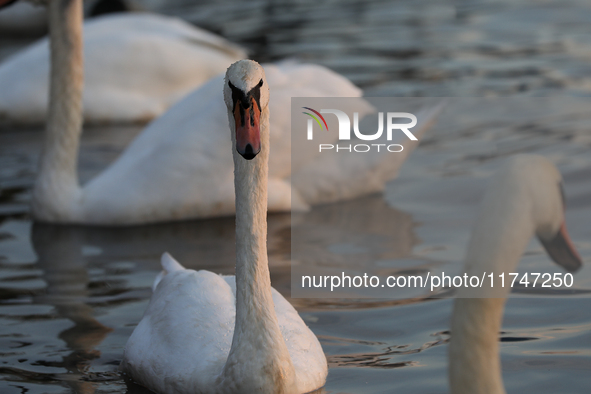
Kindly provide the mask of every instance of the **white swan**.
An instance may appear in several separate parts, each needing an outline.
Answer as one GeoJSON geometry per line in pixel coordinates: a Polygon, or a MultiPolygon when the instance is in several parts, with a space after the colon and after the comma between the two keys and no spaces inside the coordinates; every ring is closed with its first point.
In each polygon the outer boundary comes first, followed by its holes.
{"type": "MultiPolygon", "coordinates": [[[[81,128],[82,57],[80,36],[81,12],[78,1],[60,8],[57,0],[50,3],[50,27],[52,31],[52,66],[49,119],[39,171],[32,197],[32,215],[37,220],[48,222],[121,225],[229,215],[234,213],[233,163],[225,153],[230,143],[224,136],[223,125],[226,119],[220,88],[223,84],[222,76],[216,77],[178,103],[165,114],[148,126],[111,166],[83,187],[79,186],[77,176],[77,154],[81,128]]],[[[293,208],[306,209],[308,205],[335,201],[381,190],[386,182],[396,176],[398,167],[417,144],[405,138],[391,142],[405,144],[404,152],[392,155],[374,154],[329,156],[325,158],[298,156],[291,160],[290,101],[293,96],[305,97],[330,96],[358,97],[362,92],[344,78],[320,66],[285,63],[266,66],[267,80],[275,95],[270,105],[275,114],[271,123],[271,142],[274,147],[270,158],[269,211],[287,211],[293,208]]],[[[436,110],[418,114],[418,124],[412,131],[419,139],[434,118],[436,110]]],[[[359,112],[363,115],[369,107],[360,99],[359,112]]]]}
{"type": "MultiPolygon", "coordinates": [[[[471,236],[466,258],[465,271],[470,275],[480,275],[493,272],[496,278],[501,273],[515,272],[522,253],[533,235],[537,236],[553,260],[568,271],[575,271],[582,265],[581,259],[569,239],[564,222],[564,204],[561,192],[561,177],[555,166],[545,158],[535,155],[518,155],[507,162],[493,178],[487,190],[479,217],[471,236]]],[[[480,295],[491,298],[459,298],[455,300],[451,323],[451,341],[449,349],[449,374],[451,394],[505,394],[501,373],[498,340],[506,297],[510,290],[508,284],[502,289],[498,283],[496,289],[483,289],[480,295]]],[[[457,297],[465,297],[474,294],[461,288],[457,297]]]]}
{"type": "MultiPolygon", "coordinates": [[[[145,122],[162,114],[168,107],[215,75],[223,73],[230,64],[247,56],[243,50],[220,37],[175,18],[146,13],[120,13],[89,19],[84,25],[84,64],[85,82],[83,99],[84,119],[87,124],[145,122]]],[[[0,64],[0,121],[16,124],[43,124],[48,110],[49,40],[45,38],[17,53],[0,64]]],[[[82,34],[81,28],[76,34],[82,34]]]]}
{"type": "Polygon", "coordinates": [[[166,253],[161,260],[165,273],[157,278],[155,290],[145,314],[127,342],[121,367],[135,381],[158,393],[306,393],[323,386],[327,373],[327,362],[319,342],[294,309],[270,284],[266,246],[267,225],[266,221],[267,207],[266,199],[268,160],[270,147],[269,112],[269,90],[262,67],[250,60],[242,60],[231,66],[226,75],[224,94],[230,126],[235,173],[236,207],[236,277],[185,269],[166,253]]]}

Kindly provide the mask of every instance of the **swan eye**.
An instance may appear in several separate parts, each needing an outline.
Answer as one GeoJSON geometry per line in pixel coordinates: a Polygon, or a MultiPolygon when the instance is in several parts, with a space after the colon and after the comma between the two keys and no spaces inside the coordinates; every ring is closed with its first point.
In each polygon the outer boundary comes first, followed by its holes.
{"type": "Polygon", "coordinates": [[[252,100],[253,98],[260,111],[261,107],[260,102],[260,89],[263,84],[263,79],[261,79],[258,84],[253,87],[249,92],[245,92],[241,89],[237,88],[231,81],[228,81],[228,85],[231,89],[232,93],[233,106],[236,107],[237,103],[240,103],[241,107],[245,109],[250,108],[253,102],[252,100]]]}

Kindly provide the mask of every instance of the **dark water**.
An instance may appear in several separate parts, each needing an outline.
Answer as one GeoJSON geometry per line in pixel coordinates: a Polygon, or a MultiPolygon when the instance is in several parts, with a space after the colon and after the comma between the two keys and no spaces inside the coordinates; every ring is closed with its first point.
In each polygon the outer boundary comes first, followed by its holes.
{"type": "MultiPolygon", "coordinates": [[[[522,116],[533,103],[497,102],[494,110],[478,102],[445,113],[384,194],[334,207],[320,207],[308,215],[307,222],[342,217],[364,205],[371,208],[377,230],[392,239],[386,258],[393,261],[426,260],[443,265],[461,261],[478,201],[487,179],[503,158],[519,152],[536,152],[550,157],[563,172],[568,203],[567,219],[573,239],[587,264],[591,259],[591,114],[588,100],[576,99],[590,94],[591,3],[583,1],[466,1],[455,4],[423,1],[261,2],[220,2],[204,4],[172,0],[163,11],[185,17],[249,47],[260,61],[294,56],[327,65],[365,88],[366,95],[473,96],[549,96],[540,106],[548,110],[534,121],[522,116]],[[378,226],[384,217],[401,225],[378,226]]],[[[0,393],[97,393],[146,392],[141,388],[126,384],[116,371],[126,341],[146,307],[162,251],[168,251],[188,267],[228,274],[234,272],[233,218],[124,228],[93,228],[31,224],[26,211],[40,146],[41,130],[1,130],[0,139],[0,393]]],[[[310,328],[318,335],[331,365],[325,393],[446,393],[447,332],[452,300],[415,297],[399,300],[335,300],[291,299],[310,328]]],[[[503,376],[509,393],[588,393],[591,367],[591,299],[558,294],[511,299],[507,305],[501,337],[503,376]]],[[[140,129],[85,130],[80,159],[81,180],[87,180],[112,160],[140,129]]],[[[291,227],[289,214],[269,216],[269,252],[273,286],[288,297],[290,282],[289,256],[291,227]]],[[[531,242],[520,266],[555,270],[537,243],[531,242]]],[[[586,267],[574,277],[578,288],[591,288],[591,269],[586,267]]]]}

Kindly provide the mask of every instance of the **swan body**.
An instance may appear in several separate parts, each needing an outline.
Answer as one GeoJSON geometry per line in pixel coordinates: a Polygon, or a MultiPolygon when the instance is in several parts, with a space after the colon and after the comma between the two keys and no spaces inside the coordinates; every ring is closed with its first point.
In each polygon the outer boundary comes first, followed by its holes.
{"type": "MultiPolygon", "coordinates": [[[[190,218],[214,217],[234,214],[233,163],[226,153],[230,146],[223,129],[226,117],[219,89],[223,82],[221,77],[215,77],[199,89],[189,95],[146,128],[111,166],[83,188],[83,216],[72,220],[98,224],[109,223],[122,224],[190,218]]],[[[350,155],[343,159],[343,163],[331,162],[320,165],[322,157],[291,156],[290,115],[290,99],[295,96],[359,96],[361,92],[344,78],[320,66],[294,63],[264,65],[269,86],[273,93],[273,99],[269,104],[273,115],[270,121],[270,137],[273,148],[270,155],[268,208],[270,212],[288,211],[292,208],[305,209],[310,205],[350,198],[381,190],[386,181],[393,178],[402,162],[402,156],[394,155],[398,162],[384,161],[377,166],[370,159],[379,155],[357,156],[368,161],[354,163],[350,155]],[[345,165],[356,166],[360,182],[353,182],[345,165]],[[381,168],[384,173],[380,174],[376,168],[381,168]]],[[[413,146],[401,137],[401,142],[411,151],[413,146]]],[[[394,159],[380,154],[380,158],[394,159]]]]}
{"type": "MultiPolygon", "coordinates": [[[[184,268],[169,256],[165,254],[162,261],[170,259],[180,266],[177,270],[169,272],[156,287],[148,308],[126,345],[123,370],[129,371],[134,380],[158,393],[178,392],[185,393],[209,393],[208,389],[216,386],[216,380],[225,365],[231,347],[235,321],[236,287],[234,276],[221,276],[205,270],[196,271],[184,268]]],[[[285,341],[295,372],[298,393],[307,393],[323,385],[327,372],[326,360],[318,340],[305,324],[291,304],[276,290],[272,288],[272,298],[281,333],[285,341]]],[[[248,363],[257,360],[253,358],[242,362],[248,363]]],[[[229,392],[245,392],[237,390],[229,392]]]]}
{"type": "MultiPolygon", "coordinates": [[[[161,114],[176,101],[212,77],[223,72],[232,63],[247,56],[243,50],[220,37],[175,18],[146,13],[120,13],[89,19],[84,25],[84,54],[85,82],[83,99],[84,121],[89,124],[145,122],[161,114]]],[[[48,107],[49,59],[49,40],[45,38],[7,59],[0,66],[0,120],[16,124],[41,124],[45,121],[48,107]]]]}
{"type": "MultiPolygon", "coordinates": [[[[465,271],[469,276],[493,273],[495,278],[502,273],[516,272],[519,260],[532,236],[537,236],[553,260],[568,271],[573,272],[582,266],[581,259],[570,241],[564,222],[564,204],[561,192],[561,177],[555,166],[543,157],[535,155],[517,155],[502,166],[492,180],[486,192],[481,210],[472,233],[465,261],[465,271]]],[[[449,374],[451,394],[505,394],[501,371],[498,340],[506,298],[510,290],[509,286],[492,288],[484,286],[477,294],[465,288],[459,289],[454,305],[451,322],[451,339],[449,351],[449,374]],[[477,296],[487,298],[465,298],[477,296]]]]}
{"type": "Polygon", "coordinates": [[[225,87],[225,98],[233,141],[228,151],[233,153],[235,171],[236,215],[236,276],[220,276],[210,272],[185,269],[167,254],[162,257],[163,273],[156,278],[155,289],[146,312],[127,343],[121,367],[135,381],[158,393],[306,393],[321,387],[325,381],[327,373],[327,363],[319,342],[294,309],[280,294],[271,288],[266,249],[266,197],[269,143],[269,129],[268,88],[262,67],[252,61],[242,60],[228,68],[225,87]]]}
{"type": "MultiPolygon", "coordinates": [[[[223,129],[226,117],[219,88],[223,82],[221,77],[214,77],[203,86],[187,96],[148,126],[130,145],[112,165],[80,189],[77,199],[70,200],[67,207],[56,212],[49,200],[68,201],[67,197],[40,197],[33,214],[40,220],[104,225],[109,224],[119,225],[234,215],[233,163],[226,153],[230,146],[223,129]]],[[[291,97],[337,96],[356,97],[362,93],[344,78],[321,66],[291,63],[264,65],[268,83],[273,92],[273,99],[269,105],[274,115],[270,121],[270,137],[273,148],[270,154],[268,208],[270,212],[283,212],[292,209],[305,210],[311,205],[347,199],[382,190],[386,182],[395,177],[404,160],[417,144],[401,137],[397,142],[405,146],[405,152],[394,155],[362,155],[337,157],[343,162],[317,157],[291,156],[291,144],[290,103],[291,97]]],[[[436,113],[432,111],[419,116],[418,139],[429,126],[436,113]]],[[[61,188],[59,193],[73,195],[72,189],[61,188]]]]}
{"type": "MultiPolygon", "coordinates": [[[[33,192],[32,214],[36,221],[104,225],[124,225],[229,215],[235,213],[233,176],[234,166],[226,153],[231,141],[224,138],[226,117],[220,88],[224,85],[222,76],[215,77],[176,104],[141,133],[110,167],[82,187],[78,183],[76,167],[81,126],[82,75],[81,8],[76,2],[60,9],[57,0],[49,4],[52,54],[49,118],[39,172],[33,192]]],[[[322,155],[312,152],[291,156],[291,134],[290,105],[292,97],[359,97],[362,92],[343,77],[321,66],[284,62],[265,66],[268,86],[273,90],[273,101],[269,104],[274,114],[270,122],[270,138],[273,149],[270,155],[268,210],[272,212],[307,209],[310,205],[347,199],[382,190],[387,181],[394,178],[403,161],[417,144],[400,134],[392,143],[404,144],[404,151],[396,154],[322,155]]],[[[418,115],[418,125],[412,130],[418,139],[430,125],[438,110],[430,110],[418,115]]],[[[360,97],[355,108],[362,116],[373,109],[360,97]]],[[[324,133],[320,138],[337,138],[336,134],[324,133]]]]}

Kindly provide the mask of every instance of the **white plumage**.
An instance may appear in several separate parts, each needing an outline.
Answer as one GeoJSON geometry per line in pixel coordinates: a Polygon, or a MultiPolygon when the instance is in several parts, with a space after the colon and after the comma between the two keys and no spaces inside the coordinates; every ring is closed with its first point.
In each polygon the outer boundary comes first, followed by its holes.
{"type": "MultiPolygon", "coordinates": [[[[561,196],[561,175],[549,160],[537,155],[518,155],[508,160],[497,172],[488,186],[480,212],[472,233],[466,256],[464,272],[470,276],[492,275],[496,279],[502,273],[509,282],[513,277],[508,274],[516,272],[520,258],[533,235],[537,236],[553,260],[568,271],[576,271],[581,265],[581,259],[570,240],[564,223],[564,202],[561,196]]],[[[507,282],[503,288],[499,280],[491,288],[488,277],[481,289],[463,288],[458,289],[451,321],[451,340],[449,352],[449,374],[451,394],[505,394],[501,371],[498,340],[506,298],[512,288],[507,282]]]]}
{"type": "MultiPolygon", "coordinates": [[[[82,66],[81,4],[76,1],[60,7],[57,1],[49,3],[52,52],[50,107],[43,153],[32,199],[32,215],[39,221],[104,225],[123,225],[227,215],[234,214],[233,164],[226,153],[230,146],[226,125],[227,118],[221,91],[223,84],[222,75],[215,77],[176,104],[141,133],[111,166],[81,188],[78,182],[76,165],[81,128],[82,66]]],[[[298,150],[299,154],[292,157],[290,105],[292,97],[359,97],[362,92],[343,77],[321,66],[285,62],[265,66],[268,84],[272,91],[270,135],[271,145],[268,201],[271,212],[305,209],[312,204],[332,202],[382,190],[387,181],[394,178],[403,161],[417,144],[398,133],[399,140],[391,142],[404,145],[404,152],[395,154],[371,153],[352,155],[320,155],[312,149],[298,150]]],[[[437,114],[436,109],[418,114],[419,124],[412,130],[419,139],[437,114]]],[[[355,106],[361,117],[373,109],[360,97],[355,106]]],[[[336,133],[325,133],[321,136],[329,143],[337,139],[336,133]]]]}
{"type": "MultiPolygon", "coordinates": [[[[319,342],[294,309],[270,284],[266,244],[267,225],[266,221],[267,209],[266,195],[269,151],[269,91],[262,68],[256,62],[244,60],[233,64],[226,73],[225,98],[232,138],[226,154],[234,159],[236,195],[236,276],[220,276],[207,271],[186,270],[166,253],[161,260],[164,272],[155,279],[155,290],[145,314],[128,341],[121,367],[132,379],[158,393],[242,393],[285,394],[306,393],[321,387],[325,381],[327,373],[327,362],[319,342]],[[260,124],[258,117],[253,118],[255,141],[260,134],[260,152],[252,156],[237,151],[236,138],[240,121],[237,117],[249,112],[248,108],[239,115],[238,109],[243,103],[229,92],[229,81],[246,95],[257,85],[260,93],[260,124]]],[[[252,113],[256,113],[257,105],[251,103],[252,113]]],[[[245,101],[255,103],[254,95],[245,101]]]]}
{"type": "MultiPolygon", "coordinates": [[[[44,220],[100,224],[128,224],[230,215],[234,213],[233,164],[227,152],[230,147],[226,128],[227,116],[220,91],[224,80],[218,75],[175,105],[161,117],[150,124],[130,145],[114,163],[81,189],[82,197],[74,202],[69,213],[59,217],[44,215],[41,200],[37,217],[44,220]]],[[[392,155],[374,154],[343,156],[341,161],[327,160],[320,156],[291,156],[290,97],[322,97],[327,96],[358,97],[362,92],[343,77],[321,66],[288,62],[264,66],[269,86],[272,91],[270,130],[271,145],[269,181],[269,212],[288,211],[292,208],[292,191],[297,200],[293,202],[294,208],[304,209],[310,205],[341,200],[381,190],[386,182],[395,177],[404,160],[416,144],[403,137],[393,143],[405,144],[405,153],[392,155]]],[[[437,111],[419,113],[418,138],[429,126],[437,111]]],[[[360,113],[367,113],[370,107],[366,104],[360,107],[360,113]]]]}
{"type": "MultiPolygon", "coordinates": [[[[179,392],[184,393],[209,393],[224,366],[231,347],[235,321],[236,288],[235,276],[221,276],[205,270],[197,271],[181,268],[165,275],[155,290],[147,310],[126,345],[123,369],[137,371],[131,375],[145,386],[159,393],[179,392]],[[184,391],[184,387],[190,387],[190,391],[184,391]]],[[[327,369],[325,356],[318,341],[290,303],[276,290],[272,288],[272,298],[278,322],[296,373],[296,378],[302,388],[298,393],[305,393],[322,386],[326,377],[327,369]]],[[[163,260],[173,258],[165,255],[163,260]]],[[[244,362],[257,362],[253,359],[244,362]]]]}
{"type": "MultiPolygon", "coordinates": [[[[231,63],[246,56],[244,50],[220,37],[175,18],[146,13],[124,13],[89,19],[84,25],[84,119],[87,124],[145,122],[160,115],[175,102],[212,77],[224,72],[231,63]]],[[[4,61],[0,66],[0,120],[21,124],[40,124],[45,121],[48,105],[49,65],[49,40],[44,38],[4,61]]]]}

